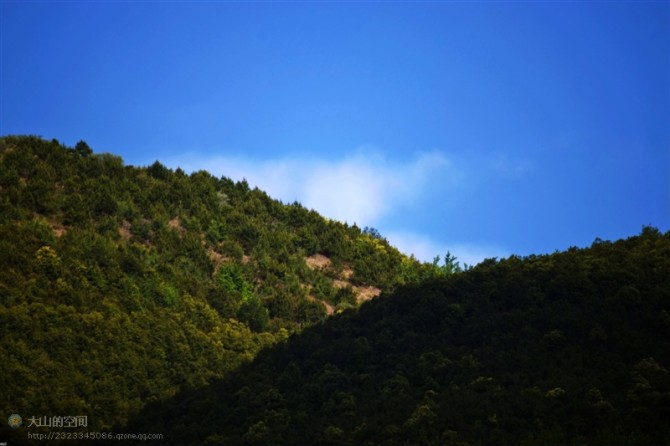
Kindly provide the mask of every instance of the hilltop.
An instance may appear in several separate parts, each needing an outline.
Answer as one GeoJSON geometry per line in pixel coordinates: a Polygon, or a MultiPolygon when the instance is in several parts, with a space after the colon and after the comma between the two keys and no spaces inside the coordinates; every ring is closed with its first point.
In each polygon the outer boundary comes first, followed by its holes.
{"type": "Polygon", "coordinates": [[[120,157],[107,153],[95,153],[83,140],[73,147],[31,136],[0,137],[0,354],[3,364],[0,370],[0,413],[32,415],[87,414],[89,429],[101,429],[123,424],[150,402],[166,400],[180,389],[196,389],[249,361],[262,349],[335,314],[358,306],[362,301],[423,277],[443,273],[442,269],[404,256],[375,231],[329,220],[297,203],[285,204],[246,183],[215,177],[203,170],[189,174],[167,168],[157,161],[146,167],[126,166],[120,157]]]}

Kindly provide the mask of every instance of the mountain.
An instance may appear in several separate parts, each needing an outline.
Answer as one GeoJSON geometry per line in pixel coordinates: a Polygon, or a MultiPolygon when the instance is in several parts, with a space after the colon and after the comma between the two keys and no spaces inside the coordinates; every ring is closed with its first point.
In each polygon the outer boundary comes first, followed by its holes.
{"type": "Polygon", "coordinates": [[[297,203],[284,204],[245,183],[215,177],[204,171],[188,174],[178,168],[175,172],[156,162],[146,167],[127,166],[119,156],[94,152],[83,140],[73,148],[32,136],[8,136],[0,138],[0,384],[0,413],[36,417],[86,415],[89,429],[100,430],[124,424],[151,402],[166,400],[181,389],[196,389],[249,361],[263,348],[286,339],[290,335],[400,285],[445,273],[444,267],[421,263],[400,253],[374,230],[329,220],[297,203]]]}
{"type": "Polygon", "coordinates": [[[129,429],[133,432],[162,432],[166,444],[308,445],[670,445],[670,234],[647,227],[637,236],[614,242],[596,241],[589,249],[572,249],[550,255],[485,261],[467,272],[398,289],[391,296],[366,303],[360,309],[330,319],[260,353],[254,361],[200,391],[180,393],[170,401],[149,406],[129,429]]]}
{"type": "Polygon", "coordinates": [[[285,204],[246,184],[200,172],[173,171],[156,162],[146,167],[128,166],[116,155],[94,152],[83,140],[73,148],[32,136],[0,137],[0,409],[6,416],[21,415],[23,427],[0,426],[0,443],[42,444],[35,436],[60,432],[55,444],[94,444],[125,434],[122,444],[162,444],[449,445],[670,444],[670,234],[646,226],[639,235],[613,242],[596,240],[591,247],[539,256],[490,259],[464,271],[449,254],[443,265],[421,263],[396,251],[376,230],[331,221],[297,203],[285,204]],[[64,425],[77,418],[87,423],[76,430],[64,425]]]}

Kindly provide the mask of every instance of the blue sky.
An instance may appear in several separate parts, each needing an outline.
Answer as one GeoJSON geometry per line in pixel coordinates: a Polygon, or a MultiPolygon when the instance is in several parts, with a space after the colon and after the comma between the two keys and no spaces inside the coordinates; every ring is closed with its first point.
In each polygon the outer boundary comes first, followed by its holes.
{"type": "Polygon", "coordinates": [[[426,260],[449,250],[466,263],[474,263],[486,257],[543,253],[589,244],[597,237],[610,240],[637,234],[644,224],[670,230],[669,2],[435,2],[29,2],[0,1],[0,134],[35,134],[73,145],[82,138],[96,151],[120,154],[128,164],[147,165],[157,159],[167,165],[246,180],[285,202],[298,201],[328,217],[375,228],[404,251],[426,260]]]}

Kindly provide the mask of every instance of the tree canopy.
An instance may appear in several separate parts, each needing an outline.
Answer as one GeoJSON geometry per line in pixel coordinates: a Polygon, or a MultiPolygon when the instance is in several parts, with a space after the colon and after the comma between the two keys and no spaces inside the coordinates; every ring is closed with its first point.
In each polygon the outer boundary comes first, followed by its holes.
{"type": "MultiPolygon", "coordinates": [[[[182,388],[198,388],[214,378],[220,378],[255,356],[259,350],[326,318],[330,308],[339,302],[337,284],[347,284],[349,291],[371,286],[386,292],[430,273],[433,267],[408,258],[386,242],[345,224],[326,219],[297,203],[285,204],[246,184],[200,171],[189,174],[167,168],[158,161],[146,167],[126,166],[120,157],[107,153],[96,153],[82,140],[73,148],[32,136],[8,136],[0,138],[0,353],[2,358],[0,404],[3,413],[54,414],[90,414],[89,427],[95,430],[123,424],[150,402],[169,398],[182,388]],[[318,255],[328,259],[327,267],[309,267],[308,258],[318,255]]],[[[348,297],[349,309],[359,302],[348,297]]]]}
{"type": "MultiPolygon", "coordinates": [[[[86,415],[89,431],[155,432],[164,436],[153,444],[448,444],[461,445],[628,444],[670,444],[670,235],[646,226],[638,236],[614,242],[598,240],[589,248],[527,258],[489,259],[474,267],[463,266],[449,253],[429,264],[401,254],[375,228],[364,229],[329,220],[297,203],[284,204],[243,181],[169,168],[157,161],[146,167],[127,166],[119,156],[95,152],[82,140],[73,148],[32,136],[0,137],[0,410],[26,417],[86,415]]],[[[26,443],[25,429],[1,425],[0,440],[15,444],[26,443]]]]}
{"type": "Polygon", "coordinates": [[[670,444],[670,234],[646,227],[639,236],[614,242],[597,242],[587,249],[571,249],[557,254],[487,261],[463,273],[402,287],[386,298],[368,302],[356,312],[347,313],[295,335],[286,342],[260,353],[256,360],[198,392],[182,392],[168,402],[149,407],[132,429],[153,428],[165,433],[169,442],[194,442],[199,444],[440,445],[670,444]]]}

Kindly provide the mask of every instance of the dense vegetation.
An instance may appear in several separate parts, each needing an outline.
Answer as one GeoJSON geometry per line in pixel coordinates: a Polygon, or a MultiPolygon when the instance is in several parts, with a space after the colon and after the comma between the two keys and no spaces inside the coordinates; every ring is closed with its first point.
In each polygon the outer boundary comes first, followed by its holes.
{"type": "MultiPolygon", "coordinates": [[[[431,445],[670,444],[670,236],[647,226],[639,236],[615,242],[597,241],[590,247],[551,255],[489,260],[464,272],[449,254],[442,265],[420,263],[399,253],[375,230],[330,221],[296,203],[284,205],[255,188],[201,171],[190,174],[155,163],[145,168],[126,166],[118,156],[94,153],[84,141],[71,148],[35,137],[0,137],[0,410],[29,417],[87,415],[89,431],[161,433],[165,438],[151,444],[346,444],[431,445]],[[361,303],[381,290],[385,297],[361,303]]],[[[24,429],[10,431],[3,421],[0,439],[17,445],[26,440],[24,429]]]]}
{"type": "Polygon", "coordinates": [[[254,357],[259,350],[326,318],[327,311],[336,312],[357,306],[363,289],[390,291],[398,285],[445,273],[445,267],[423,264],[402,255],[375,231],[330,221],[296,203],[284,205],[245,183],[216,178],[204,171],[191,173],[170,170],[157,162],[145,168],[126,166],[118,156],[94,153],[84,141],[71,148],[38,137],[0,137],[0,340],[0,413],[32,415],[88,415],[91,430],[123,424],[149,402],[164,400],[182,389],[198,388],[213,378],[219,378],[254,357]],[[310,266],[308,260],[317,255],[328,262],[318,267],[310,266]]]}
{"type": "Polygon", "coordinates": [[[269,445],[273,444],[394,445],[670,445],[670,235],[646,227],[641,235],[612,243],[598,240],[588,249],[574,249],[550,255],[487,261],[462,274],[400,289],[388,298],[371,301],[360,308],[310,328],[258,356],[256,360],[200,392],[182,392],[169,403],[151,406],[133,426],[134,431],[164,432],[168,444],[269,445]]]}

